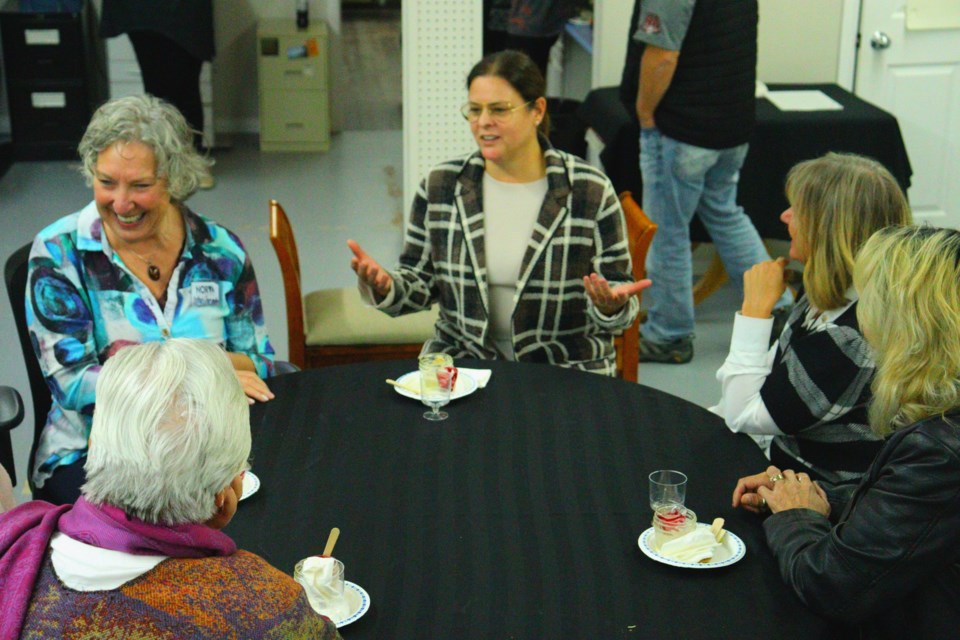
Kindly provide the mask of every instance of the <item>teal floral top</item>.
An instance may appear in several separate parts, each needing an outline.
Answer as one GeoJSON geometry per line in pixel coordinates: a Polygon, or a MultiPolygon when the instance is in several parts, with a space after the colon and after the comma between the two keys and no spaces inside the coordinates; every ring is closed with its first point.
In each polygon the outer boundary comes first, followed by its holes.
{"type": "Polygon", "coordinates": [[[143,283],[135,277],[109,245],[94,202],[80,211],[62,218],[36,235],[30,257],[25,313],[36,355],[54,399],[35,459],[34,480],[40,487],[57,466],[73,463],[86,453],[95,400],[95,385],[101,365],[121,347],[176,337],[201,338],[216,342],[227,351],[245,354],[252,359],[262,379],[273,373],[274,351],[269,341],[254,270],[239,238],[228,230],[184,208],[187,240],[170,282],[163,308],[143,283]]]}

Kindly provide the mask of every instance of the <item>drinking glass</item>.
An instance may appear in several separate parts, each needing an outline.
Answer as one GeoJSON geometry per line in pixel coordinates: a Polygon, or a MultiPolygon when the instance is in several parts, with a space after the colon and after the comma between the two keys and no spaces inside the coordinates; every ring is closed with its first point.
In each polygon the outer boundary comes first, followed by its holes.
{"type": "Polygon", "coordinates": [[[425,419],[433,421],[441,421],[449,417],[447,413],[439,409],[449,403],[456,377],[452,358],[449,354],[437,353],[429,353],[419,357],[420,388],[421,402],[432,409],[422,415],[425,419]]]}
{"type": "Polygon", "coordinates": [[[669,505],[684,506],[687,481],[687,476],[681,472],[673,470],[658,470],[649,474],[649,505],[655,511],[659,506],[669,505]]]}

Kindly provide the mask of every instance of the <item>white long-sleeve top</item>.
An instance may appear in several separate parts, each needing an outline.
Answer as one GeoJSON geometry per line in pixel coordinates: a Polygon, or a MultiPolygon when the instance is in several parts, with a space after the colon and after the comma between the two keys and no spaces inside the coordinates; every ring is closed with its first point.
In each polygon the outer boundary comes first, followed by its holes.
{"type": "MultiPolygon", "coordinates": [[[[717,404],[708,409],[722,417],[730,430],[736,433],[745,433],[756,436],[770,436],[783,435],[764,404],[760,391],[775,362],[778,344],[768,347],[773,324],[773,318],[762,319],[743,316],[738,311],[735,317],[730,350],[726,360],[716,374],[716,378],[721,384],[721,397],[717,404]]],[[[841,307],[822,312],[810,307],[803,324],[812,331],[824,330],[853,305],[859,299],[856,290],[852,287],[844,294],[849,303],[841,307]]]]}

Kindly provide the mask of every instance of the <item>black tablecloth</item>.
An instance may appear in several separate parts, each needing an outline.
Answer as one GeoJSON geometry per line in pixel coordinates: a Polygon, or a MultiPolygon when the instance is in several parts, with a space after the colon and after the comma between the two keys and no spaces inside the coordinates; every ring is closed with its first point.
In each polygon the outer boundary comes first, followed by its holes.
{"type": "Polygon", "coordinates": [[[703,638],[826,638],[827,624],[806,610],[781,581],[774,559],[765,546],[759,517],[729,507],[732,490],[738,476],[763,470],[767,463],[750,439],[729,433],[717,417],[687,402],[640,385],[544,365],[486,362],[494,372],[489,387],[451,403],[449,420],[434,424],[420,417],[426,408],[383,383],[412,369],[413,362],[377,362],[307,371],[270,380],[277,399],[253,408],[253,470],[263,482],[260,491],[242,504],[228,530],[241,547],[257,553],[288,573],[300,558],[320,552],[331,526],[343,531],[334,554],[346,564],[346,578],[368,590],[373,605],[364,618],[341,630],[345,638],[703,638]],[[687,503],[706,522],[719,515],[746,544],[747,555],[734,566],[713,570],[680,569],[657,563],[640,553],[636,538],[650,525],[647,473],[658,468],[678,468],[689,475],[687,503]]]}
{"type": "MultiPolygon", "coordinates": [[[[754,223],[763,238],[788,239],[786,229],[778,217],[787,206],[783,188],[787,172],[796,162],[821,156],[829,151],[858,153],[874,158],[886,166],[905,191],[910,185],[912,171],[896,117],[833,84],[774,84],[769,86],[770,91],[798,89],[820,90],[843,106],[840,111],[781,111],[767,99],[756,100],[757,123],[750,142],[750,149],[741,172],[737,199],[754,223]]],[[[638,196],[643,192],[639,169],[639,130],[637,120],[629,114],[619,98],[617,86],[591,90],[578,113],[597,133],[606,145],[601,157],[606,172],[618,191],[631,190],[638,196]]],[[[697,219],[691,230],[693,240],[709,241],[705,231],[697,219]]]]}

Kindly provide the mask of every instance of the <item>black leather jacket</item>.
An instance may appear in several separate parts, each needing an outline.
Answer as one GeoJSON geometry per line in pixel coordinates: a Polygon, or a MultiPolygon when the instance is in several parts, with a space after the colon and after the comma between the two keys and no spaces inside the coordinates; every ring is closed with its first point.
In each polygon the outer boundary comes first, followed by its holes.
{"type": "Polygon", "coordinates": [[[810,608],[824,616],[858,628],[862,638],[960,638],[960,412],[933,417],[900,430],[890,437],[860,484],[850,493],[845,505],[833,504],[833,514],[840,514],[834,524],[812,510],[794,509],[771,515],[764,523],[768,543],[777,558],[784,580],[810,608]]]}

